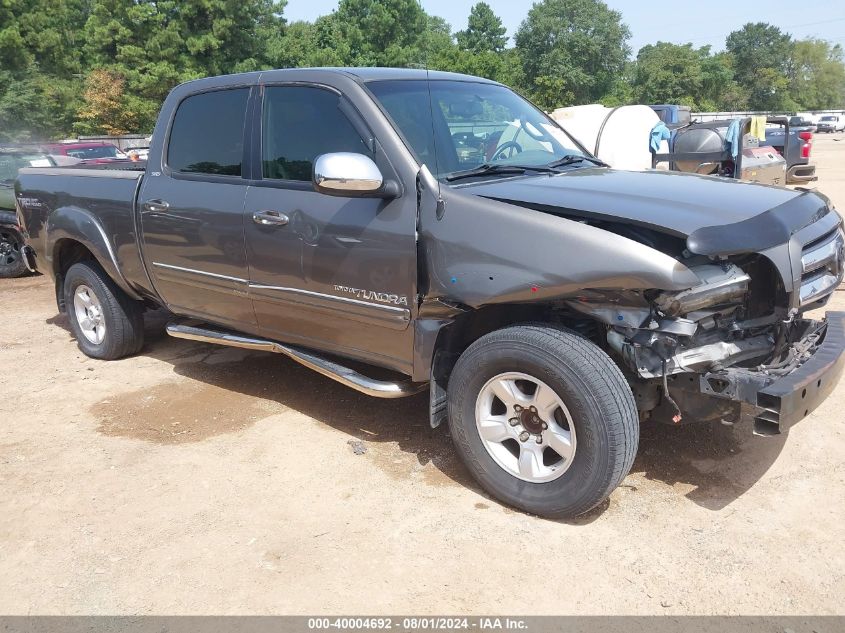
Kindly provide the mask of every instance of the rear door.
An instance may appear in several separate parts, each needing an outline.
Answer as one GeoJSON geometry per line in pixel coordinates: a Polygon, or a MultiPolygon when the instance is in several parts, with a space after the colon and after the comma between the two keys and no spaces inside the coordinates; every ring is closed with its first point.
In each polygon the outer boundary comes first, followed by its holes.
{"type": "Polygon", "coordinates": [[[414,334],[409,325],[416,279],[415,206],[400,198],[392,200],[328,196],[314,191],[311,180],[314,160],[323,153],[354,152],[372,157],[386,178],[397,178],[375,139],[354,107],[339,92],[323,85],[265,85],[260,112],[260,171],[248,193],[245,208],[245,230],[250,271],[250,290],[260,330],[268,337],[298,343],[405,370],[410,366],[414,334]]]}
{"type": "Polygon", "coordinates": [[[145,261],[157,291],[174,312],[241,327],[255,325],[255,317],[247,292],[248,274],[243,229],[243,211],[247,182],[244,178],[246,122],[250,95],[250,87],[237,87],[192,94],[181,101],[170,124],[160,172],[150,169],[143,183],[139,198],[145,261]]]}

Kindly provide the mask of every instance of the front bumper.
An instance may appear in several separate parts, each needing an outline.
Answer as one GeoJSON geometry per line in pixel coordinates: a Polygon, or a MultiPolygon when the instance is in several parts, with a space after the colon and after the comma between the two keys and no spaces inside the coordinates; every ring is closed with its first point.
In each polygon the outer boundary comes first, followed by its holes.
{"type": "MultiPolygon", "coordinates": [[[[702,394],[752,405],[750,413],[753,418],[755,434],[766,435],[781,433],[806,416],[821,404],[835,388],[845,369],[845,312],[828,312],[825,317],[827,326],[821,341],[810,358],[785,375],[774,376],[766,372],[740,368],[730,368],[722,371],[701,375],[698,385],[702,394]]],[[[812,326],[820,323],[808,321],[812,326]]]]}

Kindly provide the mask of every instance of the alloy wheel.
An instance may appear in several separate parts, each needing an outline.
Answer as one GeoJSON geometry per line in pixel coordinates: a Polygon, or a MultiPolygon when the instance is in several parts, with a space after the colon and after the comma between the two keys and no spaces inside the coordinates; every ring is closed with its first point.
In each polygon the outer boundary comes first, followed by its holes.
{"type": "Polygon", "coordinates": [[[484,447],[496,463],[515,478],[534,483],[542,483],[558,479],[569,468],[575,455],[576,443],[575,427],[567,407],[555,391],[544,382],[525,373],[509,372],[494,376],[480,390],[476,403],[476,426],[484,447]]]}

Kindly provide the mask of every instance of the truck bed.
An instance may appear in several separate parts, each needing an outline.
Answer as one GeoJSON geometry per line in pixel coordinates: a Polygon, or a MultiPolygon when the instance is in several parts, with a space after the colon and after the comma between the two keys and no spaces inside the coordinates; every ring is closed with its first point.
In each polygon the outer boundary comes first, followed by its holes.
{"type": "Polygon", "coordinates": [[[137,192],[144,173],[136,169],[113,169],[98,165],[83,167],[24,168],[20,170],[16,188],[25,230],[38,256],[36,264],[41,271],[50,274],[61,272],[52,270],[52,263],[55,253],[61,248],[64,235],[79,235],[79,223],[89,223],[84,232],[94,240],[99,239],[103,248],[91,251],[107,254],[110,261],[99,261],[103,267],[115,272],[119,281],[137,295],[146,294],[150,285],[142,264],[139,246],[135,207],[137,192]],[[73,208],[73,214],[64,212],[73,208]]]}

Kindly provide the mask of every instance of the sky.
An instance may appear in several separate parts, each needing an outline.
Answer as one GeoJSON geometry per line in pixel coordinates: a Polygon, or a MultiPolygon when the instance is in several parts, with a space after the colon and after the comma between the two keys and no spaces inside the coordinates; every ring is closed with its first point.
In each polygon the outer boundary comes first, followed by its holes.
{"type": "MultiPolygon", "coordinates": [[[[749,3],[741,3],[736,0],[702,0],[698,2],[686,2],[674,0],[605,0],[610,7],[621,12],[632,33],[630,44],[634,56],[642,46],[660,40],[681,43],[692,42],[695,46],[712,45],[714,51],[723,50],[726,35],[749,21],[763,21],[773,24],[790,33],[796,38],[819,37],[845,46],[845,4],[832,0],[765,0],[756,7],[749,3]]],[[[420,0],[427,13],[443,17],[457,31],[465,28],[470,9],[477,0],[420,0]]],[[[329,13],[337,6],[337,0],[288,0],[284,15],[288,21],[303,20],[313,21],[318,16],[329,13]]],[[[503,21],[511,37],[532,5],[531,0],[485,0],[503,21]]]]}

